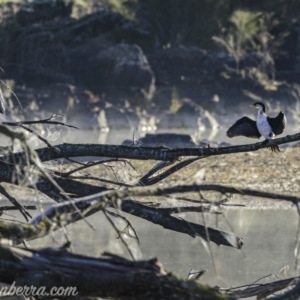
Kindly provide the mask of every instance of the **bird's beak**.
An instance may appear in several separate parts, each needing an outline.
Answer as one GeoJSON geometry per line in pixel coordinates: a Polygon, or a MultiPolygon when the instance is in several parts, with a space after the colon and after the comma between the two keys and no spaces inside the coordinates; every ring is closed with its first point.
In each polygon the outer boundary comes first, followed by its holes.
{"type": "Polygon", "coordinates": [[[257,107],[253,104],[252,104],[248,107],[252,107],[256,108],[257,107]]]}

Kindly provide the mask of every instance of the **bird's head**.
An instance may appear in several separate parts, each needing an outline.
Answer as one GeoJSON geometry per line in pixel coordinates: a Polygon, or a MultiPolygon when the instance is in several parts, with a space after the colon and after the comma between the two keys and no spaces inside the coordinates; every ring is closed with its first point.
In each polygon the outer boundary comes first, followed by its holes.
{"type": "Polygon", "coordinates": [[[251,107],[258,108],[256,109],[263,111],[261,112],[265,112],[265,105],[264,104],[260,102],[256,102],[256,103],[250,105],[250,107],[251,107]]]}

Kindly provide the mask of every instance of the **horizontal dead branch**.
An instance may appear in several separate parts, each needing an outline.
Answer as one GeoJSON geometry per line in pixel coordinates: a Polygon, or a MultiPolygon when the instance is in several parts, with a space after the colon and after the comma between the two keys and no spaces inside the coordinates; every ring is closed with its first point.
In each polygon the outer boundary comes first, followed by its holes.
{"type": "MultiPolygon", "coordinates": [[[[61,144],[54,147],[57,151],[47,148],[36,149],[36,151],[41,161],[46,161],[68,157],[84,157],[89,156],[102,157],[121,158],[145,160],[149,160],[172,161],[176,160],[180,157],[186,156],[184,157],[192,156],[196,157],[209,156],[255,151],[277,145],[298,141],[300,140],[300,133],[287,136],[269,141],[269,143],[258,142],[258,143],[234,146],[222,147],[212,148],[214,147],[200,148],[185,148],[167,149],[163,147],[136,147],[113,145],[89,144],[61,144]]],[[[21,152],[14,155],[18,163],[25,161],[25,154],[21,152]]],[[[12,162],[11,156],[5,156],[0,159],[4,162],[12,162]]]]}

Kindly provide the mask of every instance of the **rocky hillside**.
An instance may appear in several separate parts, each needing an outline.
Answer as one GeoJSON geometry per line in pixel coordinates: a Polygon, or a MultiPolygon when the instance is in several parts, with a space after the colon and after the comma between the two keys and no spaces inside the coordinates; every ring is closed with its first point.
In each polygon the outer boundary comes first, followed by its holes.
{"type": "MultiPolygon", "coordinates": [[[[297,55],[289,70],[277,71],[275,61],[263,51],[249,52],[237,57],[234,53],[207,51],[196,45],[179,44],[163,47],[156,45],[156,37],[148,23],[130,20],[118,13],[102,9],[77,19],[72,17],[72,3],[66,4],[63,0],[49,1],[34,1],[25,7],[12,3],[7,3],[5,8],[6,16],[2,23],[0,35],[2,46],[0,52],[0,63],[3,70],[2,79],[11,87],[18,96],[26,113],[39,115],[41,112],[64,113],[70,118],[77,118],[82,125],[88,127],[143,127],[151,130],[158,127],[170,128],[217,126],[214,117],[225,121],[229,114],[240,113],[248,106],[249,101],[262,100],[273,110],[283,109],[297,122],[300,97],[300,71],[297,67],[297,55]],[[195,116],[191,122],[191,116],[195,116]]],[[[19,110],[11,92],[4,90],[8,106],[12,107],[7,111],[19,110]]],[[[295,36],[295,42],[300,55],[300,47],[295,36]]]]}

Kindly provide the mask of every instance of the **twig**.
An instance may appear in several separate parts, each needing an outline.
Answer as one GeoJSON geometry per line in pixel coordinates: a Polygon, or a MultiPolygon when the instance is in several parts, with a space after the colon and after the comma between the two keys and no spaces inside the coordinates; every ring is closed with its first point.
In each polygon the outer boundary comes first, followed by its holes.
{"type": "Polygon", "coordinates": [[[100,178],[91,176],[69,176],[70,179],[76,179],[93,180],[97,181],[111,184],[126,187],[133,187],[133,185],[128,184],[120,182],[118,182],[110,180],[100,178]]]}
{"type": "Polygon", "coordinates": [[[296,277],[292,278],[286,279],[264,284],[255,284],[255,286],[251,286],[254,284],[252,284],[245,289],[237,290],[230,292],[234,288],[226,289],[220,289],[220,291],[225,291],[229,294],[227,295],[233,296],[237,298],[246,298],[255,296],[266,295],[264,296],[269,295],[286,288],[294,285],[298,283],[300,279],[300,277],[296,277]]]}
{"type": "Polygon", "coordinates": [[[134,255],[133,254],[130,248],[124,239],[121,232],[119,230],[111,219],[108,215],[105,209],[104,208],[103,212],[105,216],[116,232],[117,232],[118,236],[121,240],[123,244],[127,250],[129,254],[133,261],[135,261],[134,255]]]}
{"type": "Polygon", "coordinates": [[[14,126],[21,127],[25,124],[25,125],[42,124],[60,125],[71,128],[78,129],[76,126],[66,124],[62,122],[55,121],[51,121],[58,116],[64,116],[61,114],[55,114],[50,117],[46,119],[31,121],[10,122],[2,122],[2,124],[10,126],[14,126]]]}
{"type": "MultiPolygon", "coordinates": [[[[116,218],[120,218],[127,224],[125,228],[130,227],[134,234],[134,238],[138,241],[139,244],[140,242],[139,238],[134,228],[130,222],[129,223],[128,219],[122,216],[121,215],[114,212],[112,212],[106,209],[106,213],[110,214],[111,215],[116,218]]],[[[123,229],[122,233],[124,231],[123,229]]],[[[133,236],[131,235],[130,235],[131,237],[133,236]]]]}
{"type": "Polygon", "coordinates": [[[205,157],[196,157],[198,158],[193,158],[187,159],[176,164],[176,165],[171,167],[165,171],[158,175],[154,177],[149,178],[149,175],[147,174],[143,176],[144,177],[140,179],[138,185],[143,185],[147,186],[149,185],[153,185],[164,179],[169,176],[183,168],[194,162],[203,158],[205,157]]]}
{"type": "Polygon", "coordinates": [[[160,211],[167,214],[181,213],[186,212],[202,212],[216,214],[223,214],[219,211],[216,211],[212,210],[212,207],[214,206],[206,206],[200,205],[202,206],[192,206],[174,207],[160,208],[156,208],[156,210],[160,211]]]}
{"type": "Polygon", "coordinates": [[[0,193],[4,195],[14,206],[15,204],[16,210],[17,208],[24,217],[27,222],[28,222],[28,217],[31,218],[33,217],[27,211],[24,206],[19,203],[15,198],[8,193],[4,187],[0,184],[0,193]]]}
{"type": "MultiPolygon", "coordinates": [[[[201,210],[202,219],[205,230],[205,233],[206,237],[207,245],[203,244],[205,248],[208,247],[208,251],[211,258],[214,269],[216,274],[218,274],[215,261],[211,247],[210,242],[210,234],[208,228],[206,224],[204,212],[202,211],[201,210]]],[[[198,194],[200,199],[203,199],[201,192],[199,190],[198,194]]]]}
{"type": "MultiPolygon", "coordinates": [[[[13,210],[17,210],[20,208],[13,206],[0,206],[0,211],[13,210]]],[[[36,210],[37,208],[36,206],[32,205],[28,206],[24,205],[23,207],[28,210],[36,210]]]]}
{"type": "Polygon", "coordinates": [[[152,180],[155,178],[150,178],[151,176],[160,170],[174,163],[172,160],[172,162],[168,161],[162,161],[158,163],[150,170],[141,178],[139,180],[137,184],[135,185],[140,186],[144,186],[152,184],[152,180]]]}
{"type": "MultiPolygon", "coordinates": [[[[110,162],[122,162],[129,163],[125,160],[119,159],[106,159],[108,160],[104,160],[91,163],[90,162],[80,167],[74,169],[68,172],[58,172],[53,170],[53,171],[51,170],[53,173],[61,177],[68,177],[72,174],[76,172],[81,171],[88,168],[98,165],[110,162]]],[[[132,165],[133,164],[128,164],[131,166],[134,168],[132,165]]]]}
{"type": "MultiPolygon", "coordinates": [[[[50,149],[58,154],[61,154],[58,152],[60,151],[56,149],[56,147],[51,145],[48,141],[48,140],[42,137],[37,133],[31,129],[21,124],[20,127],[21,128],[33,134],[40,140],[46,144],[50,149]]],[[[71,159],[68,157],[64,156],[63,158],[64,158],[69,161],[77,164],[81,164],[81,163],[71,159]]]]}

